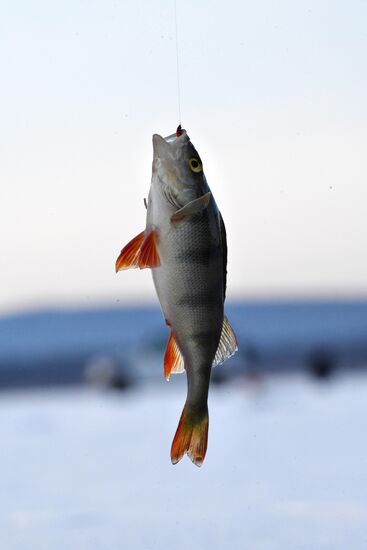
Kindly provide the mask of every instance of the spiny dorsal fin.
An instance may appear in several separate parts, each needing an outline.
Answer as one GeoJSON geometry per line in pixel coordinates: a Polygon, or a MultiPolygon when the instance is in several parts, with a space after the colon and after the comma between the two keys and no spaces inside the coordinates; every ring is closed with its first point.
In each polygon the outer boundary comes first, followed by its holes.
{"type": "Polygon", "coordinates": [[[224,316],[221,335],[217,351],[214,358],[213,363],[213,367],[221,364],[229,358],[235,354],[238,349],[236,336],[226,316],[224,316]]]}
{"type": "Polygon", "coordinates": [[[177,222],[183,220],[187,216],[200,212],[205,209],[208,205],[211,197],[211,192],[207,192],[207,193],[197,199],[193,200],[177,211],[171,216],[171,222],[177,222]]]}
{"type": "Polygon", "coordinates": [[[184,361],[181,353],[172,331],[171,332],[168,341],[165,353],[164,360],[164,375],[167,381],[169,380],[171,373],[180,373],[184,371],[184,361]]]}
{"type": "Polygon", "coordinates": [[[127,269],[140,267],[140,269],[156,267],[160,266],[160,260],[156,245],[157,234],[156,230],[152,229],[147,232],[144,231],[140,233],[129,242],[122,250],[116,262],[116,272],[127,269]]]}

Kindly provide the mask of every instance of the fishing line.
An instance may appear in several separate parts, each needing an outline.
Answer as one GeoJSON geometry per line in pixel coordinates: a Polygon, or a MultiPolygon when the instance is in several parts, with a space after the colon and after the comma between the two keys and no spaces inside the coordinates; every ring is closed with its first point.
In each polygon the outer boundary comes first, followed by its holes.
{"type": "Polygon", "coordinates": [[[173,0],[174,2],[174,20],[175,30],[176,52],[176,66],[177,84],[178,106],[179,121],[179,125],[181,125],[181,103],[180,80],[180,75],[179,52],[179,43],[178,36],[177,13],[177,0],[173,0]]]}

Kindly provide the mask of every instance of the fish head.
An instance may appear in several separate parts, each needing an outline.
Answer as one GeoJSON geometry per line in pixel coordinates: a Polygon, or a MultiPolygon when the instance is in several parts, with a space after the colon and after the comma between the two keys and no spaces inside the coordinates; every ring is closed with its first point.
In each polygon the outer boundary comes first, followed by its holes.
{"type": "Polygon", "coordinates": [[[168,189],[170,196],[174,196],[179,204],[183,204],[187,201],[201,196],[207,189],[207,185],[200,156],[193,145],[186,131],[179,127],[175,133],[164,138],[157,134],[153,134],[153,172],[163,189],[168,189]]]}

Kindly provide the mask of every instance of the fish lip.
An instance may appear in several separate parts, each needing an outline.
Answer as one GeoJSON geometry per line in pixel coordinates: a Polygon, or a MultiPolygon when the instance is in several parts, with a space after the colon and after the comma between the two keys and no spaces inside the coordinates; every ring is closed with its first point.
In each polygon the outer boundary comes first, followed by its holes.
{"type": "Polygon", "coordinates": [[[154,134],[152,139],[153,147],[153,155],[154,159],[159,158],[166,158],[166,157],[171,155],[171,150],[170,146],[163,137],[158,134],[154,134]]]}
{"type": "Polygon", "coordinates": [[[189,139],[187,133],[185,129],[181,129],[181,133],[178,137],[176,132],[165,137],[164,139],[167,143],[171,143],[176,141],[179,142],[187,141],[189,139]]]}
{"type": "Polygon", "coordinates": [[[185,129],[181,129],[182,133],[178,137],[176,133],[163,137],[156,133],[152,136],[153,148],[153,160],[152,171],[158,179],[160,186],[166,196],[167,200],[174,206],[180,209],[182,205],[177,205],[176,194],[175,188],[184,187],[184,182],[181,181],[180,174],[177,165],[177,160],[182,155],[182,151],[186,145],[190,140],[185,129]],[[164,177],[160,176],[164,173],[164,177]]]}
{"type": "Polygon", "coordinates": [[[154,156],[159,157],[161,153],[166,154],[170,153],[170,145],[174,143],[183,143],[189,140],[186,130],[182,129],[182,132],[180,136],[177,136],[176,133],[172,134],[168,136],[164,137],[156,133],[152,136],[154,156]]]}

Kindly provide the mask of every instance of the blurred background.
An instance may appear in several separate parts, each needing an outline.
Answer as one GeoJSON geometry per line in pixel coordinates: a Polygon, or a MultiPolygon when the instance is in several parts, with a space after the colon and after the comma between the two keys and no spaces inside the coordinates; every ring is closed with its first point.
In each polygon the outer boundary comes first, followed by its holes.
{"type": "Polygon", "coordinates": [[[214,370],[210,398],[210,429],[208,455],[202,469],[195,468],[186,457],[174,468],[168,453],[186,395],[186,376],[172,376],[168,385],[163,376],[163,357],[168,334],[154,292],[149,270],[114,274],[114,262],[121,248],[145,226],[144,200],[151,184],[152,134],[170,135],[179,123],[174,1],[85,0],[57,2],[5,0],[0,4],[0,188],[1,280],[0,303],[0,519],[2,545],[12,550],[85,549],[205,549],[366,548],[367,498],[367,368],[366,146],[367,140],[366,1],[257,2],[176,0],[182,122],[203,159],[205,173],[226,224],[229,250],[227,314],[238,336],[239,350],[228,362],[214,370]]]}

